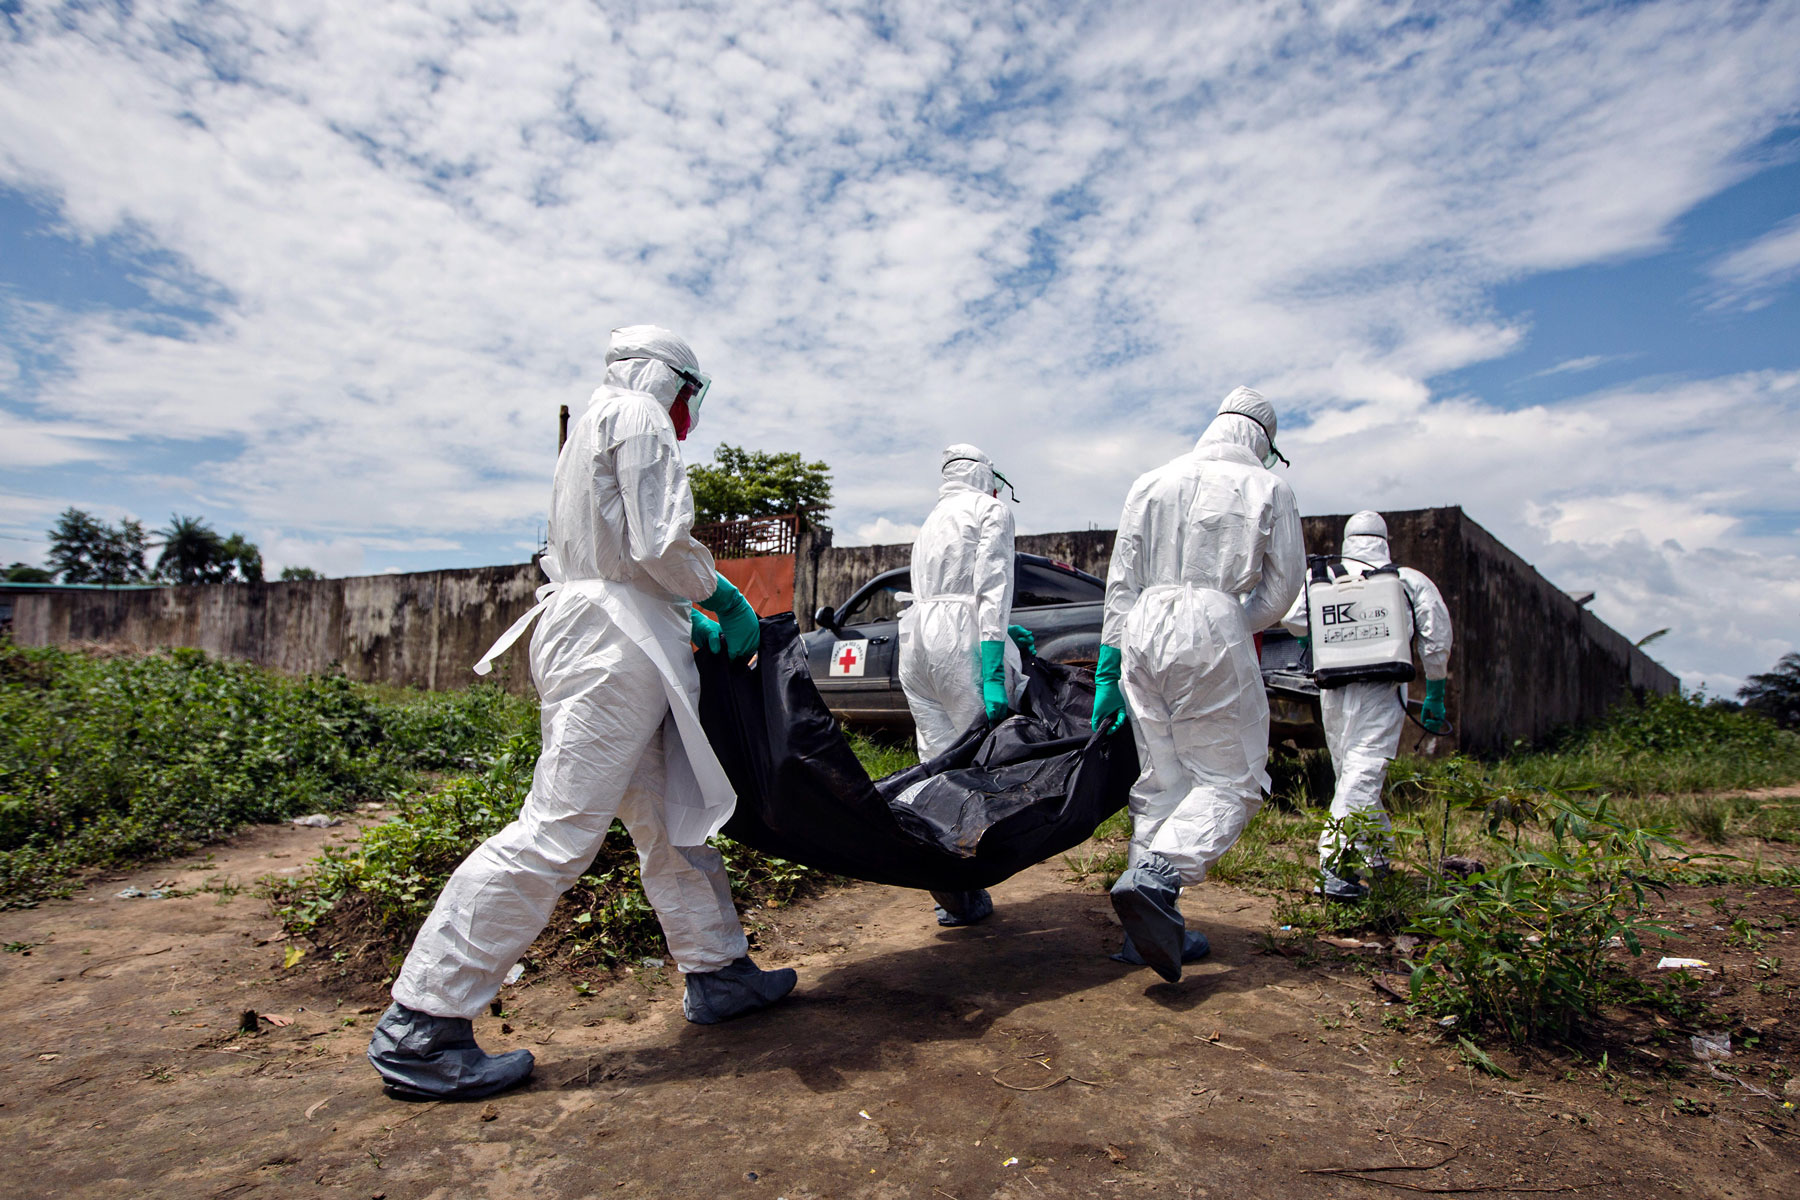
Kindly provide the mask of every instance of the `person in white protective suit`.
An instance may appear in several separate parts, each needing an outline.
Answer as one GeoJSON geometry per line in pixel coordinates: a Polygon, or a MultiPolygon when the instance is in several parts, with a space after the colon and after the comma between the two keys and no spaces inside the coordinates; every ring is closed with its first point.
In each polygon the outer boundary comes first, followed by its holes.
{"type": "MultiPolygon", "coordinates": [[[[1392,826],[1381,799],[1387,764],[1397,754],[1405,719],[1403,686],[1390,682],[1353,682],[1320,691],[1322,721],[1336,776],[1329,823],[1321,834],[1319,850],[1323,895],[1335,900],[1355,900],[1367,893],[1350,863],[1359,860],[1377,874],[1387,869],[1387,838],[1392,826]],[[1347,837],[1346,824],[1361,827],[1347,837]]],[[[1453,636],[1450,615],[1437,586],[1418,570],[1400,566],[1400,580],[1410,604],[1409,619],[1426,680],[1426,695],[1420,718],[1429,727],[1441,727],[1445,717],[1444,695],[1453,636]]],[[[1346,521],[1341,551],[1342,558],[1374,568],[1392,563],[1385,521],[1378,512],[1363,510],[1346,521]]],[[[1282,622],[1296,637],[1310,634],[1307,605],[1303,594],[1282,622]]]]}
{"type": "Polygon", "coordinates": [[[684,340],[653,325],[613,330],[604,381],[570,431],[555,471],[539,602],[475,666],[480,674],[541,614],[529,646],[532,675],[541,699],[542,751],[518,819],[477,848],[456,870],[415,939],[369,1047],[368,1056],[394,1092],[410,1096],[475,1098],[521,1082],[533,1068],[528,1050],[490,1057],[474,1043],[470,1020],[494,999],[506,974],[544,927],[558,898],[590,866],[614,817],[624,822],[639,855],[643,885],[686,983],[683,1010],[690,1022],[709,1023],[766,1007],[793,989],[794,970],[762,971],[750,960],[720,854],[704,843],[732,813],[736,796],[704,737],[694,706],[700,685],[689,642],[705,642],[741,660],[754,654],[761,638],[757,616],[690,533],[695,511],[678,444],[695,424],[709,382],[684,340]],[[692,609],[696,603],[719,613],[717,624],[692,609]]]}
{"type": "MultiPolygon", "coordinates": [[[[973,445],[958,442],[942,451],[940,498],[922,526],[911,556],[912,604],[901,613],[898,624],[898,676],[913,717],[920,760],[926,762],[950,749],[962,734],[981,721],[1003,720],[1021,685],[1021,657],[1015,640],[1032,649],[1030,632],[1009,624],[1014,590],[1014,519],[1010,508],[996,497],[1004,480],[986,454],[973,445]]],[[[992,915],[992,903],[985,889],[971,892],[933,893],[941,926],[970,925],[992,915]]]]}
{"type": "Polygon", "coordinates": [[[1122,511],[1107,582],[1093,721],[1095,729],[1112,729],[1128,715],[1143,769],[1128,798],[1133,824],[1128,868],[1111,891],[1126,937],[1116,960],[1149,965],[1171,983],[1180,978],[1182,964],[1203,957],[1210,950],[1204,935],[1187,929],[1178,908],[1180,888],[1197,884],[1239,838],[1267,791],[1268,706],[1252,634],[1281,620],[1302,584],[1304,549],[1297,505],[1290,487],[1274,474],[1276,413],[1259,393],[1241,386],[1229,394],[1193,450],[1137,479],[1122,511]]]}

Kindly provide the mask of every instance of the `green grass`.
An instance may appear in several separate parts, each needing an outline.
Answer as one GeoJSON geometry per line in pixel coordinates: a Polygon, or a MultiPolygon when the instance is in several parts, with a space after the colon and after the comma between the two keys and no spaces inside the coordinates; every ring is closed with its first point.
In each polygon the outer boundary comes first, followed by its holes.
{"type": "Polygon", "coordinates": [[[101,657],[54,649],[22,649],[0,640],[0,906],[27,904],[67,889],[70,874],[88,867],[122,865],[171,854],[226,836],[246,823],[275,820],[395,796],[416,785],[423,772],[466,767],[508,733],[536,720],[529,704],[491,688],[381,700],[339,675],[292,678],[186,649],[137,657],[101,657]]]}
{"type": "Polygon", "coordinates": [[[917,764],[916,745],[910,737],[902,739],[887,731],[871,734],[846,729],[846,738],[854,752],[872,779],[879,779],[917,764]]]}
{"type": "MultiPolygon", "coordinates": [[[[1478,773],[1490,787],[1505,789],[1597,790],[1619,798],[1644,799],[1741,792],[1800,782],[1800,734],[1783,730],[1758,714],[1715,707],[1698,696],[1653,696],[1617,705],[1605,719],[1589,727],[1567,731],[1542,750],[1524,748],[1491,764],[1462,758],[1427,760],[1401,758],[1390,773],[1390,789],[1404,789],[1411,780],[1443,776],[1449,772],[1478,773]]],[[[1690,806],[1688,820],[1714,821],[1706,806],[1690,806]]]]}
{"type": "MultiPolygon", "coordinates": [[[[1416,811],[1436,789],[1523,796],[1542,791],[1606,793],[1622,817],[1644,827],[1667,825],[1692,838],[1715,845],[1738,836],[1774,842],[1800,842],[1800,798],[1773,798],[1745,793],[1800,782],[1800,735],[1782,730],[1756,714],[1713,707],[1697,696],[1654,697],[1619,704],[1600,723],[1563,733],[1543,749],[1518,748],[1515,753],[1491,762],[1463,756],[1429,759],[1400,756],[1389,769],[1383,803],[1396,817],[1416,811]]],[[[1333,784],[1329,755],[1321,749],[1298,752],[1276,751],[1269,764],[1275,803],[1291,811],[1329,806],[1333,784]]]]}
{"type": "MultiPolygon", "coordinates": [[[[1209,878],[1274,894],[1277,942],[1329,934],[1411,934],[1421,940],[1410,961],[1417,969],[1412,1011],[1458,1018],[1469,1035],[1494,1034],[1515,1042],[1562,1038],[1610,1003],[1660,1003],[1606,954],[1617,943],[1635,952],[1644,936],[1661,931],[1647,916],[1646,897],[1671,883],[1798,883],[1800,867],[1764,861],[1755,847],[1734,846],[1737,858],[1704,847],[1740,837],[1768,842],[1800,842],[1800,799],[1747,793],[1800,780],[1800,739],[1756,716],[1712,707],[1695,698],[1670,697],[1623,704],[1600,723],[1499,761],[1400,759],[1389,772],[1385,803],[1393,818],[1392,872],[1374,879],[1366,899],[1331,904],[1315,894],[1317,845],[1334,783],[1325,752],[1277,753],[1270,762],[1273,795],[1209,878]],[[1441,868],[1446,855],[1461,855],[1485,865],[1466,880],[1441,868]]],[[[1109,887],[1124,866],[1130,820],[1122,813],[1103,825],[1094,842],[1064,859],[1072,874],[1094,886],[1109,887]]]]}

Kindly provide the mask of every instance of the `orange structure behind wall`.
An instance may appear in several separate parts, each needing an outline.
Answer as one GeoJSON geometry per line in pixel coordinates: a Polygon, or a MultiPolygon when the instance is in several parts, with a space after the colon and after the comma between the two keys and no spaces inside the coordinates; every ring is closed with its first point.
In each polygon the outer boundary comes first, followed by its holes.
{"type": "Polygon", "coordinates": [[[696,525],[694,535],[714,553],[716,569],[741,591],[760,617],[791,610],[795,593],[796,543],[802,514],[797,513],[696,525]]]}
{"type": "Polygon", "coordinates": [[[740,590],[760,617],[788,611],[793,607],[795,572],[795,556],[790,553],[749,558],[715,560],[717,570],[740,590]]]}

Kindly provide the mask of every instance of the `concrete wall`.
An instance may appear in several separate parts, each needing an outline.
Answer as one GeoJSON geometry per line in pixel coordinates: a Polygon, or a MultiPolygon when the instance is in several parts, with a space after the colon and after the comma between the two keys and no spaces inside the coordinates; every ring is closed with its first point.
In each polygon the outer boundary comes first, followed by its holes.
{"type": "MultiPolygon", "coordinates": [[[[292,673],[319,672],[339,663],[351,679],[433,688],[463,687],[477,680],[470,667],[507,627],[533,604],[542,576],[533,563],[510,566],[340,579],[158,588],[139,591],[52,592],[20,596],[15,603],[14,637],[22,646],[98,642],[146,648],[195,647],[220,657],[247,660],[292,673]]],[[[493,679],[523,695],[532,690],[522,645],[496,663],[493,679]]]]}
{"type": "MultiPolygon", "coordinates": [[[[322,671],[339,662],[353,679],[436,688],[464,687],[476,680],[470,665],[531,604],[542,577],[533,564],[332,580],[21,594],[15,598],[14,636],[20,644],[115,643],[147,648],[189,646],[295,673],[322,671]]],[[[1501,753],[1516,740],[1537,741],[1563,725],[1597,718],[1628,691],[1673,692],[1675,677],[1545,579],[1457,507],[1385,513],[1395,560],[1423,571],[1437,583],[1451,612],[1456,634],[1448,692],[1457,735],[1417,749],[1501,753]]],[[[832,547],[828,533],[805,531],[795,554],[794,606],[805,629],[819,604],[839,605],[867,578],[910,561],[911,545],[832,547]]],[[[1111,553],[1113,531],[1076,531],[1018,537],[1017,549],[1062,560],[1103,579],[1111,553]]],[[[1312,553],[1336,553],[1345,516],[1306,517],[1305,540],[1312,553]]],[[[498,660],[493,678],[522,695],[532,690],[523,647],[498,660]]]]}

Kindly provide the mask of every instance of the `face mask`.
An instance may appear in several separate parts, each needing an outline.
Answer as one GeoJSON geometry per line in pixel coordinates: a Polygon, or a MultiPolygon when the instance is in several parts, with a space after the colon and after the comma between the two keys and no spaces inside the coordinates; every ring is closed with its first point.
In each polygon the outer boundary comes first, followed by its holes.
{"type": "Polygon", "coordinates": [[[673,423],[676,437],[678,441],[684,441],[692,426],[692,417],[688,399],[678,399],[671,408],[669,414],[673,423]]]}

